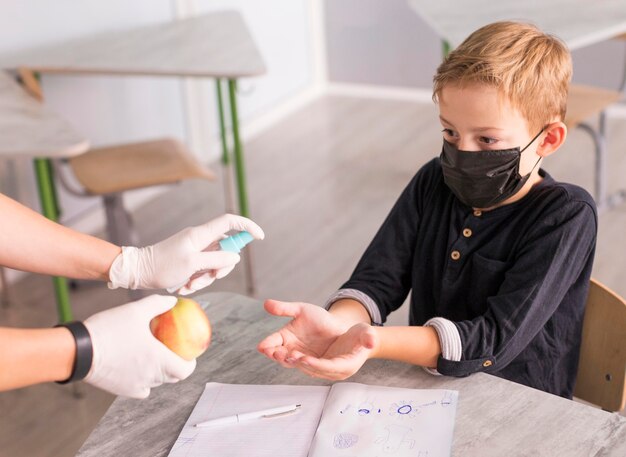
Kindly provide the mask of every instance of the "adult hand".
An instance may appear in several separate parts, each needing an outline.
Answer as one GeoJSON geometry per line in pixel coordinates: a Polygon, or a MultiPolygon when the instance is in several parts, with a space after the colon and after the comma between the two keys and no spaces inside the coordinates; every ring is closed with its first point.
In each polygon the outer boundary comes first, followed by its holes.
{"type": "Polygon", "coordinates": [[[176,303],[176,297],[153,295],[137,301],[103,311],[88,318],[84,323],[91,337],[93,352],[92,366],[84,381],[114,394],[137,398],[144,398],[148,396],[151,388],[167,383],[177,382],[189,376],[195,369],[196,361],[186,361],[170,350],[152,335],[149,325],[152,318],[171,309],[176,303]]]}
{"type": "Polygon", "coordinates": [[[358,370],[368,357],[375,341],[373,331],[368,324],[357,324],[351,328],[346,323],[322,308],[308,303],[291,303],[269,300],[264,303],[265,310],[274,315],[293,318],[288,324],[259,343],[258,350],[271,359],[288,368],[295,367],[312,376],[333,379],[344,379],[358,370]]]}
{"type": "Polygon", "coordinates": [[[218,243],[231,230],[241,231],[246,229],[255,239],[264,239],[264,234],[261,228],[251,220],[240,216],[226,214],[202,225],[185,229],[165,240],[154,245],[142,248],[130,247],[123,247],[122,252],[114,261],[109,271],[110,288],[150,289],[167,288],[172,292],[182,295],[187,295],[208,286],[216,279],[224,278],[240,260],[240,256],[233,253],[219,250],[218,243]]]}

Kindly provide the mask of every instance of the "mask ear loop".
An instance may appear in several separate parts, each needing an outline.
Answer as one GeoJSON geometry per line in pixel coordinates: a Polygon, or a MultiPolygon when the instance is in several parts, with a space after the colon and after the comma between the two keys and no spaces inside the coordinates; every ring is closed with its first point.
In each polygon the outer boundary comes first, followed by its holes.
{"type": "MultiPolygon", "coordinates": [[[[521,157],[521,153],[525,151],[540,135],[544,132],[547,126],[544,126],[538,134],[520,151],[520,155],[521,157]]],[[[528,175],[529,176],[532,174],[537,165],[540,161],[542,157],[540,156],[536,162],[528,175]]]]}

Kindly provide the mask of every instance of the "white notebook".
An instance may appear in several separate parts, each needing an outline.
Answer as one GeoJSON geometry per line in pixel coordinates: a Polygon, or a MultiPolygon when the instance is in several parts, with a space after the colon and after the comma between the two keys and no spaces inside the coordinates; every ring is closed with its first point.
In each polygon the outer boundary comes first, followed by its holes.
{"type": "Polygon", "coordinates": [[[431,389],[404,389],[343,382],[329,386],[249,385],[207,383],[205,389],[170,452],[168,457],[241,457],[348,457],[389,456],[434,457],[450,455],[458,395],[458,391],[431,389]],[[301,408],[295,413],[284,416],[213,427],[199,428],[195,424],[215,418],[277,407],[289,404],[302,404],[301,408]]]}

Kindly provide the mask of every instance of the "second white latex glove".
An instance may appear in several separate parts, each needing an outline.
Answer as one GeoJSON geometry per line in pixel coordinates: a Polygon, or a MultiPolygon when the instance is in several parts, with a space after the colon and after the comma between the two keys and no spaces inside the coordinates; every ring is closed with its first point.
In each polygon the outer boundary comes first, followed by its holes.
{"type": "Polygon", "coordinates": [[[240,256],[234,253],[218,250],[218,241],[225,237],[228,232],[247,230],[255,239],[264,239],[264,234],[261,228],[251,220],[241,216],[225,214],[202,225],[185,229],[165,240],[154,245],[142,248],[130,247],[123,247],[122,252],[114,261],[109,272],[109,288],[150,289],[164,289],[178,287],[177,293],[183,295],[189,294],[209,285],[216,279],[226,276],[240,260],[240,256]]]}
{"type": "Polygon", "coordinates": [[[152,318],[171,309],[177,301],[176,297],[153,295],[143,299],[97,313],[84,321],[91,338],[93,350],[92,367],[84,380],[88,383],[114,394],[136,398],[145,398],[150,394],[150,389],[165,383],[177,382],[189,376],[195,369],[196,361],[187,361],[173,352],[153,336],[148,325],[152,318]]]}

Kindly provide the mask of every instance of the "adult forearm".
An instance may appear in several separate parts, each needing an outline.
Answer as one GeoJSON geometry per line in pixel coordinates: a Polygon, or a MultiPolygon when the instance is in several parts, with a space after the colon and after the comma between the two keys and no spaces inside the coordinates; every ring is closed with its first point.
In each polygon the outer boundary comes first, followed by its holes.
{"type": "Polygon", "coordinates": [[[441,349],[439,339],[436,331],[433,327],[410,326],[403,326],[399,327],[374,327],[377,342],[370,358],[379,358],[399,361],[416,365],[434,368],[436,367],[438,358],[441,353],[441,349]]]}
{"type": "Polygon", "coordinates": [[[3,219],[0,229],[0,264],[11,268],[38,273],[71,277],[81,279],[108,279],[108,271],[114,259],[122,250],[118,247],[108,242],[73,230],[51,221],[0,193],[0,213],[3,219]]]}
{"type": "Polygon", "coordinates": [[[22,329],[0,328],[0,391],[18,388],[38,383],[63,380],[70,377],[75,357],[75,343],[72,334],[64,327],[48,329],[22,329]]]}

